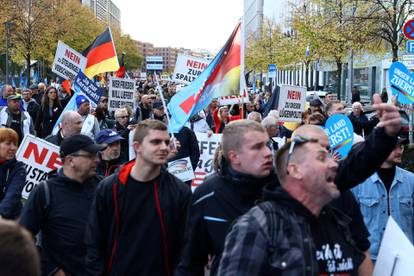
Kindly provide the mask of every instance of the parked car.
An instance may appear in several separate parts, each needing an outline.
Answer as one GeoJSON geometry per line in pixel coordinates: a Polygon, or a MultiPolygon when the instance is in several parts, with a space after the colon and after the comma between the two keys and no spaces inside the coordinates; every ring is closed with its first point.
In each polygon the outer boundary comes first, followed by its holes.
{"type": "Polygon", "coordinates": [[[310,102],[313,98],[314,100],[314,94],[316,93],[317,96],[323,101],[327,93],[326,91],[307,91],[306,94],[306,101],[310,102]]]}

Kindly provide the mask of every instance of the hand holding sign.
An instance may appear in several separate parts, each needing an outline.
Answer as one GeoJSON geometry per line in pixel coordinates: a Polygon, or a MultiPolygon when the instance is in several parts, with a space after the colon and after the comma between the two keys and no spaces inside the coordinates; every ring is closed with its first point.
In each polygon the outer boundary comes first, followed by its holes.
{"type": "Polygon", "coordinates": [[[380,121],[376,127],[384,127],[386,132],[390,136],[396,136],[401,128],[401,118],[399,114],[398,110],[396,106],[392,104],[382,103],[380,96],[378,94],[374,94],[373,98],[374,102],[373,106],[376,110],[378,117],[380,121]]]}

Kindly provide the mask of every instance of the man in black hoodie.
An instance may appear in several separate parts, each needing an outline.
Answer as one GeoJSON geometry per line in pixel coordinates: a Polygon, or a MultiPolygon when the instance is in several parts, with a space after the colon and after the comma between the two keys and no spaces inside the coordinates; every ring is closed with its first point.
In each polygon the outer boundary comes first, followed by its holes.
{"type": "Polygon", "coordinates": [[[97,154],[102,148],[85,135],[77,134],[63,140],[60,146],[60,153],[63,164],[57,175],[40,184],[31,193],[28,200],[23,209],[19,223],[35,236],[41,231],[41,246],[42,268],[43,275],[54,275],[58,273],[65,275],[83,275],[85,271],[84,259],[86,252],[86,247],[84,243],[84,235],[88,216],[97,184],[100,179],[96,176],[97,154]]]}
{"type": "Polygon", "coordinates": [[[100,183],[96,193],[86,234],[88,250],[86,261],[88,275],[164,275],[171,276],[178,262],[181,252],[187,209],[191,196],[190,188],[164,169],[164,165],[168,159],[170,138],[165,124],[157,120],[144,120],[137,124],[133,142],[136,159],[122,166],[119,172],[107,177],[100,183]]]}
{"type": "Polygon", "coordinates": [[[99,157],[99,162],[97,168],[97,174],[101,176],[106,177],[114,173],[124,162],[120,157],[121,153],[121,141],[125,139],[119,135],[116,131],[109,129],[104,129],[99,132],[95,140],[99,144],[105,147],[98,155],[99,157]]]}

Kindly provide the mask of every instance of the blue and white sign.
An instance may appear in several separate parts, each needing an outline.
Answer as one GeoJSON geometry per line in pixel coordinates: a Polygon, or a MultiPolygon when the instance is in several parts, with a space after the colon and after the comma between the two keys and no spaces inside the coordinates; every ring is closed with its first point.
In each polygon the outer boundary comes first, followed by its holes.
{"type": "Polygon", "coordinates": [[[277,71],[276,70],[276,65],[274,64],[269,64],[269,73],[277,71]]]}
{"type": "Polygon", "coordinates": [[[397,95],[397,99],[399,103],[404,104],[410,104],[414,103],[414,73],[412,73],[407,69],[405,65],[399,62],[394,62],[391,66],[389,72],[389,78],[391,90],[393,95],[397,95]]]}
{"type": "Polygon", "coordinates": [[[414,54],[414,40],[408,40],[406,43],[406,53],[409,54],[414,54]]]}
{"type": "Polygon", "coordinates": [[[330,151],[332,155],[337,157],[341,159],[345,158],[351,149],[353,144],[354,134],[352,123],[348,117],[342,114],[335,114],[328,119],[325,125],[324,132],[328,135],[330,147],[330,151]]]}
{"type": "Polygon", "coordinates": [[[92,105],[97,105],[102,94],[102,89],[99,87],[81,71],[80,70],[74,81],[73,85],[73,89],[79,94],[79,93],[83,93],[92,103],[92,105]]]}

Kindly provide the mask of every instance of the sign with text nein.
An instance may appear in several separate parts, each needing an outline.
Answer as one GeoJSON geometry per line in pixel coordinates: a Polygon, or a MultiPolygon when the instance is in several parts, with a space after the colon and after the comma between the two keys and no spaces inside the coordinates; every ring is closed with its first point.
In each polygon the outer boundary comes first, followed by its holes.
{"type": "Polygon", "coordinates": [[[209,62],[208,60],[187,55],[179,54],[177,60],[174,70],[173,78],[172,79],[176,82],[185,84],[189,84],[201,74],[204,70],[208,66],[209,62]]]}
{"type": "Polygon", "coordinates": [[[74,80],[80,71],[84,71],[87,63],[87,59],[82,55],[64,43],[60,41],[58,41],[55,57],[52,67],[52,72],[63,78],[67,80],[74,80]]]}
{"type": "Polygon", "coordinates": [[[278,104],[280,121],[285,122],[302,122],[302,114],[305,110],[306,98],[306,87],[295,86],[282,85],[280,88],[279,102],[278,104]]]}

